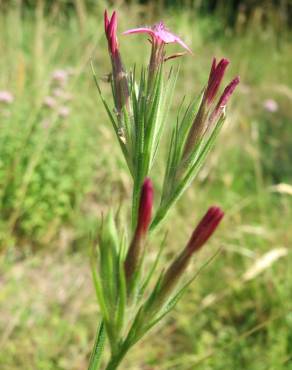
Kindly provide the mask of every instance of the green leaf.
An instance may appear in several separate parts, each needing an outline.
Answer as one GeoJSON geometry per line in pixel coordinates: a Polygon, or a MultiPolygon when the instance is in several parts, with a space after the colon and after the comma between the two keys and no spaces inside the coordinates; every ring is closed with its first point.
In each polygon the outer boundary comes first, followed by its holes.
{"type": "Polygon", "coordinates": [[[199,171],[207,155],[210,151],[215,141],[224,122],[225,117],[221,117],[217,124],[206,141],[202,141],[199,145],[199,151],[197,146],[193,152],[194,158],[190,163],[188,167],[186,175],[183,177],[174,189],[171,196],[167,198],[165,203],[160,205],[151,224],[150,229],[153,230],[166,216],[171,206],[173,206],[193,180],[199,171]]]}
{"type": "Polygon", "coordinates": [[[112,124],[115,133],[119,143],[121,149],[127,164],[130,172],[133,177],[133,165],[131,161],[131,159],[126,146],[122,139],[119,126],[119,123],[115,121],[115,119],[107,103],[102,94],[98,81],[92,62],[91,63],[92,72],[93,74],[95,83],[100,97],[103,104],[112,124]]]}
{"type": "MultiPolygon", "coordinates": [[[[118,297],[116,317],[116,326],[117,334],[121,332],[124,326],[125,315],[127,300],[127,290],[125,273],[124,268],[124,252],[125,248],[122,246],[120,251],[119,260],[119,278],[118,283],[119,287],[118,292],[118,297]]],[[[125,241],[124,243],[121,245],[125,245],[125,241]]]]}
{"type": "Polygon", "coordinates": [[[106,337],[105,332],[105,326],[102,320],[100,324],[101,325],[99,325],[93,349],[90,357],[90,361],[88,370],[98,370],[100,367],[101,362],[101,358],[103,351],[106,337]]]}
{"type": "Polygon", "coordinates": [[[166,244],[166,239],[167,235],[165,235],[165,236],[161,243],[155,259],[143,284],[140,289],[139,296],[141,296],[142,297],[144,293],[150,282],[150,281],[156,270],[161,256],[163,251],[166,244]]]}

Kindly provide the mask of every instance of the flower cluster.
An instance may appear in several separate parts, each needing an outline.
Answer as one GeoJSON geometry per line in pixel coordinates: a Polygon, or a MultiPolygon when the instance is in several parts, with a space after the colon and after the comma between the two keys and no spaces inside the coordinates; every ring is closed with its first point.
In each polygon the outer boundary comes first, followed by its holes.
{"type": "Polygon", "coordinates": [[[239,81],[237,76],[218,94],[229,62],[225,57],[218,62],[214,57],[206,86],[197,100],[190,102],[184,113],[171,128],[171,133],[161,192],[158,196],[155,208],[153,201],[154,187],[149,177],[160,147],[160,141],[167,119],[167,113],[175,87],[178,72],[173,69],[165,74],[165,60],[192,53],[191,49],[179,37],[168,30],[162,21],[152,27],[135,28],[124,32],[124,35],[145,33],[150,37],[151,49],[148,66],[139,72],[135,69],[127,71],[122,61],[117,34],[118,19],[115,11],[110,18],[105,11],[104,18],[104,25],[111,65],[110,83],[112,87],[114,107],[103,97],[98,78],[94,72],[95,81],[101,98],[110,119],[133,181],[130,240],[118,230],[114,216],[111,212],[103,223],[97,239],[98,251],[92,265],[94,283],[102,317],[102,321],[90,362],[90,370],[96,370],[100,361],[101,351],[106,333],[111,350],[111,354],[106,370],[116,369],[130,348],[172,309],[185,290],[187,284],[180,284],[193,255],[198,252],[214,233],[222,219],[224,214],[220,207],[214,206],[210,207],[197,225],[185,246],[174,258],[172,262],[156,276],[164,243],[163,242],[152,265],[146,260],[151,233],[166,217],[168,212],[194,179],[213,144],[225,120],[225,108],[239,81]],[[187,51],[166,56],[166,46],[170,43],[175,43],[187,51]]]}

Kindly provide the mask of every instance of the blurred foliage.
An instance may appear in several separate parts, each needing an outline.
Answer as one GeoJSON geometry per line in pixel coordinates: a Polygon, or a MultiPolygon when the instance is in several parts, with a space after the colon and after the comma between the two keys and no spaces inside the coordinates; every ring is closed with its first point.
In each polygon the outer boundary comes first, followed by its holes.
{"type": "Polygon", "coordinates": [[[25,9],[31,9],[42,4],[48,12],[55,14],[62,12],[65,14],[75,11],[82,17],[85,11],[93,11],[106,6],[106,4],[113,6],[119,6],[124,3],[131,5],[135,5],[139,4],[147,7],[147,11],[153,12],[162,11],[166,8],[170,8],[179,9],[184,8],[195,11],[202,15],[208,15],[215,14],[221,18],[225,24],[234,28],[239,27],[246,27],[251,19],[256,18],[258,22],[264,26],[271,22],[277,30],[287,27],[291,28],[292,24],[292,0],[229,0],[231,1],[218,0],[126,0],[98,1],[100,0],[0,0],[0,9],[7,9],[11,6],[21,6],[25,9]]]}

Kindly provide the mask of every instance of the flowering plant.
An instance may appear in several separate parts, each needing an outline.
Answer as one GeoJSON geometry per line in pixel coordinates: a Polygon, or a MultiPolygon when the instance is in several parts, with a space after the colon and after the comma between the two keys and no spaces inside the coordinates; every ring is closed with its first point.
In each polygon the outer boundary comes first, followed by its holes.
{"type": "Polygon", "coordinates": [[[162,22],[152,27],[145,27],[128,30],[124,34],[146,33],[150,36],[151,50],[149,65],[138,73],[136,69],[127,72],[122,62],[117,35],[117,15],[114,11],[111,17],[105,11],[104,18],[104,25],[112,67],[110,79],[113,94],[114,110],[103,96],[95,72],[93,71],[97,88],[114,130],[133,181],[131,224],[131,239],[129,243],[124,235],[119,232],[113,214],[109,214],[103,221],[93,248],[92,269],[94,284],[102,318],[97,334],[89,365],[90,370],[100,369],[104,343],[107,337],[110,349],[110,355],[105,370],[117,369],[129,349],[136,343],[174,307],[189,285],[194,279],[194,275],[185,284],[181,283],[181,278],[191,258],[207,241],[213,233],[225,214],[219,207],[210,207],[194,230],[185,247],[170,264],[168,268],[157,273],[159,260],[165,243],[161,244],[155,260],[146,274],[143,268],[146,254],[145,244],[151,233],[166,217],[168,212],[193,180],[211,148],[225,120],[225,107],[239,80],[237,76],[227,86],[219,98],[217,96],[226,69],[229,63],[227,59],[213,60],[207,84],[198,98],[189,104],[182,117],[172,129],[169,145],[161,196],[155,211],[153,211],[153,184],[149,177],[155,161],[175,86],[178,73],[172,69],[166,74],[165,61],[170,58],[178,57],[185,53],[166,56],[166,43],[177,43],[190,53],[190,49],[179,37],[168,31],[162,22]]]}

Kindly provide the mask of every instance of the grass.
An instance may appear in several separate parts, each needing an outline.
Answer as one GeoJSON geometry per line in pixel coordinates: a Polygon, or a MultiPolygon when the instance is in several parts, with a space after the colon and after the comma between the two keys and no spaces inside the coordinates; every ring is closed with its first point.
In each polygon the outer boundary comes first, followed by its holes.
{"type": "MultiPolygon", "coordinates": [[[[88,256],[88,234],[104,210],[122,204],[123,214],[128,214],[127,201],[131,194],[131,183],[110,126],[97,95],[88,62],[93,57],[99,76],[105,75],[110,68],[102,29],[102,9],[97,9],[96,14],[88,14],[80,30],[80,19],[75,14],[44,16],[40,7],[21,16],[17,7],[1,15],[0,30],[1,61],[0,90],[11,90],[16,97],[12,105],[0,107],[0,189],[1,209],[0,232],[1,243],[0,344],[1,369],[85,369],[87,364],[99,315],[90,276],[88,256]],[[52,91],[51,73],[59,68],[73,70],[65,91],[73,97],[65,105],[70,108],[70,114],[65,120],[43,105],[44,98],[52,91]]],[[[286,370],[292,368],[291,254],[289,247],[292,241],[291,226],[291,125],[292,73],[289,67],[292,55],[290,44],[268,27],[264,31],[254,22],[244,33],[234,34],[222,28],[214,18],[192,19],[187,12],[169,13],[162,17],[194,50],[195,56],[181,59],[181,74],[172,115],[186,92],[191,96],[199,91],[207,78],[211,56],[228,56],[232,62],[229,75],[240,74],[242,82],[229,110],[229,119],[217,144],[195,183],[178,204],[165,226],[169,231],[166,258],[183,246],[196,221],[209,205],[219,203],[226,212],[226,218],[219,232],[194,263],[193,268],[197,268],[220,247],[223,251],[201,275],[169,318],[133,350],[123,364],[124,369],[164,370],[211,369],[286,370]],[[274,114],[263,109],[264,100],[273,98],[280,107],[274,114]],[[271,249],[277,256],[259,271],[256,266],[271,249]],[[248,281],[245,275],[247,271],[254,274],[248,281]],[[287,185],[275,187],[279,182],[287,185]]],[[[126,63],[146,62],[148,57],[142,37],[121,38],[126,63]]],[[[140,20],[140,7],[120,8],[120,30],[153,20],[149,14],[140,20]]],[[[159,168],[153,175],[156,191],[161,187],[159,168]]],[[[150,258],[155,252],[155,243],[149,246],[150,258]]]]}

